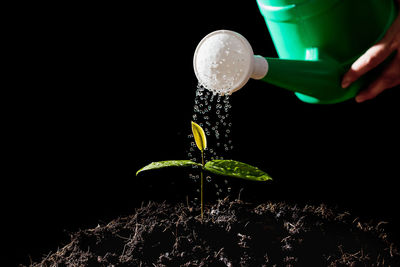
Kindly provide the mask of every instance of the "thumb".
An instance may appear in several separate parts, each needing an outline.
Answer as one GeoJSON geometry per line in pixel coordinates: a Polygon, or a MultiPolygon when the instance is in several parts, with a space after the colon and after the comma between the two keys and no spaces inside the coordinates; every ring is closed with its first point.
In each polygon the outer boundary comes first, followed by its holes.
{"type": "Polygon", "coordinates": [[[359,58],[353,63],[351,67],[348,71],[343,77],[342,82],[342,87],[345,88],[355,81],[360,77],[381,63],[390,55],[393,50],[388,48],[387,43],[379,42],[370,48],[359,58]]]}

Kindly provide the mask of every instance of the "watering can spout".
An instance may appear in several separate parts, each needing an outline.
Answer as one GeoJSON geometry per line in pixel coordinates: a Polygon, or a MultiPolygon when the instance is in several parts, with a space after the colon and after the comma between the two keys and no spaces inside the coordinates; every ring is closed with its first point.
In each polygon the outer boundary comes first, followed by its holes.
{"type": "Polygon", "coordinates": [[[345,69],[336,61],[330,58],[314,60],[297,60],[273,58],[266,58],[269,68],[268,73],[261,79],[266,82],[296,93],[297,96],[303,101],[310,103],[334,103],[341,99],[354,97],[357,91],[358,83],[355,83],[346,89],[341,88],[341,79],[345,69]]]}
{"type": "Polygon", "coordinates": [[[332,99],[336,99],[349,92],[349,90],[343,90],[340,86],[340,81],[343,71],[339,63],[332,59],[327,58],[323,60],[318,60],[318,50],[313,48],[309,50],[307,60],[295,60],[263,57],[254,54],[251,46],[247,40],[241,35],[235,32],[226,30],[220,30],[208,34],[199,44],[195,52],[194,59],[194,70],[199,82],[206,88],[221,94],[227,93],[230,94],[240,89],[248,82],[250,78],[266,82],[294,92],[304,101],[311,103],[318,103],[322,101],[328,102],[332,99]]]}

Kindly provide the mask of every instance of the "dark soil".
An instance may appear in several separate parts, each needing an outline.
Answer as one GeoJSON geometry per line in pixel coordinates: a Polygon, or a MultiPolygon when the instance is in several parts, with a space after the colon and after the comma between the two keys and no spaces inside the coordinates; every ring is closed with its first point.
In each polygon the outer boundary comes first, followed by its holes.
{"type": "Polygon", "coordinates": [[[301,207],[280,202],[257,205],[244,203],[238,200],[231,202],[227,200],[221,200],[216,204],[207,208],[202,222],[198,210],[183,204],[171,205],[173,204],[151,202],[137,210],[134,215],[117,219],[105,225],[72,234],[70,243],[32,266],[243,266],[400,266],[400,252],[385,231],[385,222],[364,223],[347,212],[339,213],[323,205],[317,206],[306,205],[301,207]]]}

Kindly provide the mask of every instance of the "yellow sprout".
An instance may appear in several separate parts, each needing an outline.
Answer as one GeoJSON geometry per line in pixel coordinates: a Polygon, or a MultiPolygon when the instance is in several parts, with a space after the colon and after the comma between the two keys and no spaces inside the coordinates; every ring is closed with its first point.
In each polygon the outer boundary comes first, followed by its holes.
{"type": "Polygon", "coordinates": [[[196,144],[200,151],[204,151],[205,150],[207,146],[207,142],[206,137],[204,131],[201,126],[196,123],[192,121],[191,123],[192,125],[192,130],[195,141],[196,144]]]}

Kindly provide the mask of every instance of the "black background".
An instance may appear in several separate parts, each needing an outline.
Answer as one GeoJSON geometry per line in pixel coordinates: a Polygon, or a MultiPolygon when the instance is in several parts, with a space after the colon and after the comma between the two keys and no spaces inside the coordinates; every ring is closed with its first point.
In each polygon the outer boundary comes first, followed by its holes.
{"type": "MultiPolygon", "coordinates": [[[[10,65],[12,84],[5,100],[4,132],[5,154],[3,184],[3,220],[10,263],[29,263],[29,257],[35,260],[68,241],[68,233],[82,228],[93,227],[116,217],[130,214],[146,200],[184,201],[187,194],[187,175],[181,170],[148,173],[137,178],[134,172],[151,161],[186,158],[190,125],[197,82],[192,69],[192,57],[197,44],[207,33],[221,28],[239,32],[249,40],[256,54],[272,57],[276,54],[263,19],[254,0],[239,4],[209,0],[190,5],[163,1],[145,4],[116,4],[19,6],[12,10],[15,14],[9,25],[16,26],[13,32],[13,61],[10,65]]],[[[231,157],[257,166],[274,176],[274,182],[261,185],[244,181],[235,181],[237,188],[244,188],[241,198],[249,201],[277,199],[307,203],[325,202],[364,216],[396,222],[395,216],[398,199],[399,127],[399,88],[386,91],[375,99],[361,104],[351,101],[334,105],[312,105],[300,102],[292,93],[252,79],[246,86],[232,96],[233,135],[234,149],[231,157]]]]}

